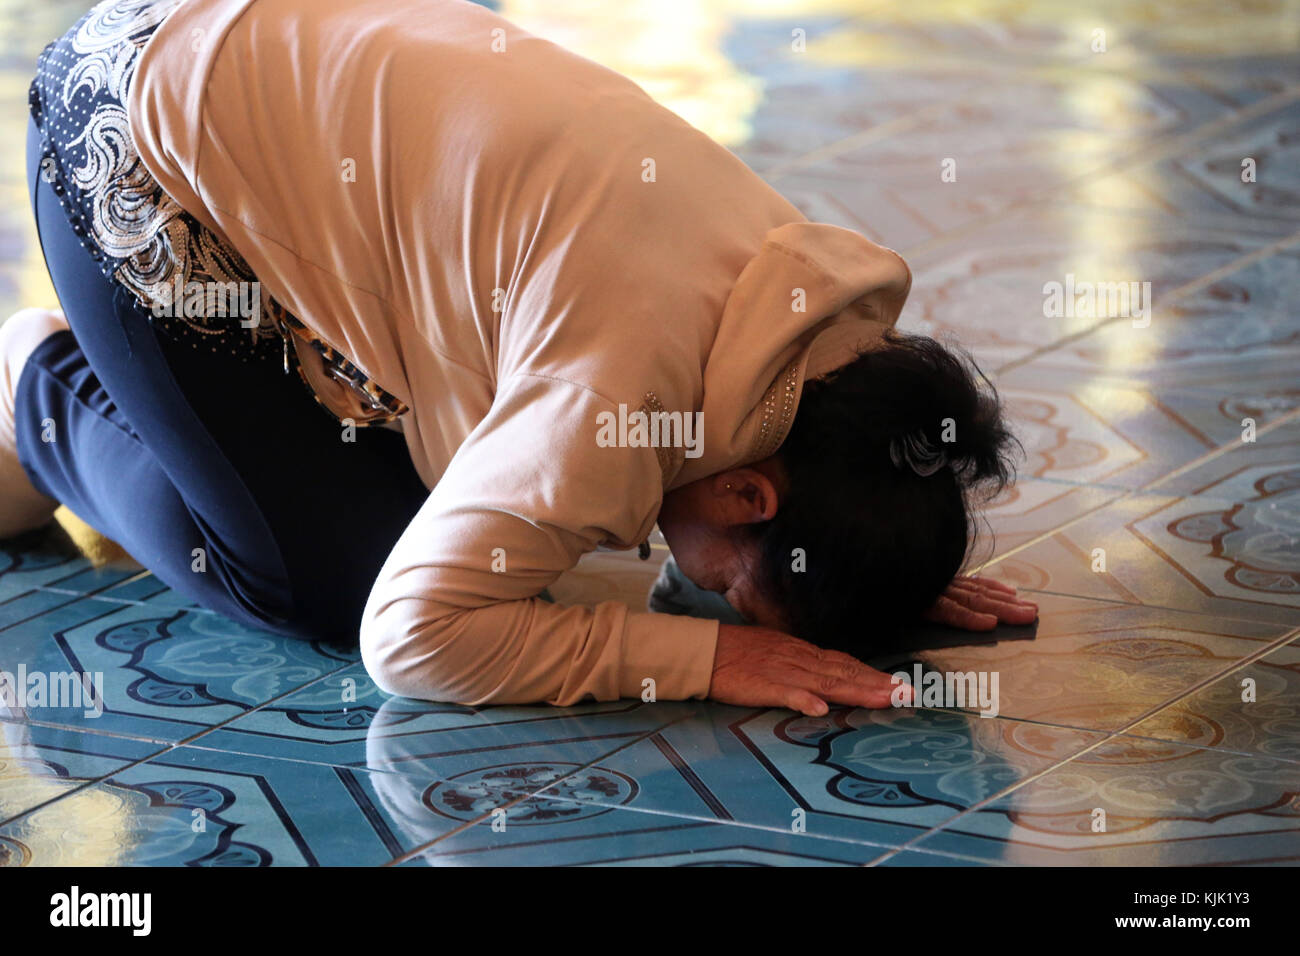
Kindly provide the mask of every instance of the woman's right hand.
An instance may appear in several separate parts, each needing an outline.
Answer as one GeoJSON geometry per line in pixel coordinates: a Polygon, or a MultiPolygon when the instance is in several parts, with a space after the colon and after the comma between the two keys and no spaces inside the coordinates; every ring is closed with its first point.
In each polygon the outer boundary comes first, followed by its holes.
{"type": "Polygon", "coordinates": [[[846,653],[826,650],[777,630],[760,627],[720,624],[708,699],[729,704],[752,707],[785,707],[813,717],[827,714],[829,703],[869,708],[888,708],[896,686],[889,675],[867,666],[846,653]]]}

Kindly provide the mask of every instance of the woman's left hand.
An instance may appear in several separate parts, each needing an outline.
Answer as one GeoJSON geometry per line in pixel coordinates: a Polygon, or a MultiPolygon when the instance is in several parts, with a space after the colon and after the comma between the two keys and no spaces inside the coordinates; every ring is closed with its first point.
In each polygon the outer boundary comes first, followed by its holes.
{"type": "Polygon", "coordinates": [[[986,578],[971,576],[956,577],[935,604],[924,616],[924,620],[945,624],[965,630],[982,631],[992,630],[1000,623],[1022,625],[1031,623],[1037,619],[1037,604],[1020,598],[1014,587],[986,578]]]}

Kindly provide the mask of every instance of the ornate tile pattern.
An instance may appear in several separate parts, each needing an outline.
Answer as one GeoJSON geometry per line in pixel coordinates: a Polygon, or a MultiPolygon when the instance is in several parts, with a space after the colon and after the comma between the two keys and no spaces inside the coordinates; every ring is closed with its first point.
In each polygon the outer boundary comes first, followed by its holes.
{"type": "Polygon", "coordinates": [[[936,710],[904,711],[837,710],[823,718],[809,718],[780,711],[750,712],[714,706],[599,761],[599,778],[574,789],[561,782],[542,792],[572,799],[790,832],[797,819],[803,835],[888,845],[939,825],[969,807],[1103,739],[1102,734],[936,710]],[[620,779],[636,782],[636,790],[615,783],[620,779]]]}
{"type": "Polygon", "coordinates": [[[1300,118],[1292,105],[1285,105],[1236,125],[1215,141],[1157,163],[1100,180],[1077,191],[1081,199],[1110,208],[1131,209],[1177,216],[1191,225],[1201,221],[1213,223],[1234,219],[1242,230],[1285,235],[1294,231],[1300,218],[1300,182],[1296,132],[1300,131],[1300,118]],[[1253,181],[1242,180],[1243,160],[1253,160],[1253,181]]]}
{"type": "Polygon", "coordinates": [[[1179,497],[1142,493],[1119,499],[995,564],[992,573],[1017,585],[1034,589],[1165,608],[1176,608],[1226,618],[1245,618],[1294,627],[1300,625],[1300,537],[1295,531],[1296,468],[1257,468],[1237,476],[1250,487],[1231,497],[1191,496],[1179,497]]]}
{"type": "Polygon", "coordinates": [[[20,662],[31,672],[102,675],[103,713],[89,713],[81,706],[16,707],[4,709],[13,718],[175,743],[356,662],[356,649],[292,640],[248,629],[215,614],[88,599],[64,607],[0,633],[0,668],[14,674],[20,662]]]}
{"type": "Polygon", "coordinates": [[[1022,864],[1073,865],[1155,865],[1292,860],[1300,858],[1300,762],[1117,736],[1062,767],[1031,781],[988,806],[917,842],[916,849],[974,855],[997,861],[1022,864]]]}
{"type": "Polygon", "coordinates": [[[1129,734],[1203,747],[1210,747],[1300,762],[1300,643],[1293,642],[1253,660],[1210,684],[1170,704],[1129,730],[1129,734]]]}
{"type": "Polygon", "coordinates": [[[409,850],[415,839],[429,839],[455,827],[451,821],[423,821],[414,836],[391,811],[371,774],[360,771],[182,747],[118,771],[91,786],[79,788],[0,827],[0,847],[7,849],[10,863],[63,866],[68,864],[177,866],[379,865],[409,850]]]}
{"type": "MultiPolygon", "coordinates": [[[[1295,0],[1240,0],[1191,6],[1162,0],[1100,0],[1084,17],[1066,0],[945,0],[925,5],[789,0],[747,7],[704,0],[672,15],[562,0],[544,5],[491,5],[621,71],[734,150],[812,218],[857,229],[907,255],[916,280],[901,328],[957,338],[997,382],[1025,449],[1018,483],[989,505],[971,564],[1037,593],[1039,625],[975,636],[925,629],[872,663],[998,677],[996,717],[974,706],[880,711],[836,709],[822,719],[694,702],[621,701],[568,707],[466,707],[389,698],[370,682],[354,648],[281,640],[196,608],[135,567],[92,568],[54,535],[0,543],[0,673],[98,677],[95,700],[25,700],[0,707],[0,865],[104,864],[269,865],[925,866],[1300,862],[1300,334],[1294,292],[1300,285],[1300,98],[1295,0]],[[1045,283],[1149,281],[1150,323],[1108,309],[1046,309],[1045,283]]],[[[89,0],[0,1],[0,244],[0,314],[53,301],[27,211],[22,155],[27,75],[41,47],[80,15],[89,0]]],[[[593,553],[550,589],[560,602],[643,601],[668,551],[658,538],[648,563],[626,553],[593,553]]]]}
{"type": "Polygon", "coordinates": [[[1233,620],[1145,606],[1039,594],[1040,622],[1035,639],[971,647],[953,647],[924,652],[921,657],[931,668],[946,672],[988,671],[999,674],[1000,716],[1054,726],[1116,732],[1167,702],[1193,691],[1203,682],[1230,671],[1239,661],[1262,651],[1288,633],[1286,627],[1247,620],[1233,620]]]}
{"type": "MultiPolygon", "coordinates": [[[[1172,336],[1194,334],[1194,328],[1170,322],[1166,305],[1175,293],[1202,278],[1270,247],[1264,239],[1242,233],[1189,233],[1185,225],[1171,218],[1133,219],[1056,201],[1011,211],[921,248],[911,259],[914,276],[913,292],[899,322],[902,329],[955,338],[989,371],[1041,357],[1045,364],[1083,366],[1098,372],[1132,362],[1125,356],[1150,354],[1172,336]],[[1044,288],[1052,282],[1139,283],[1135,304],[1085,301],[1070,309],[1050,303],[1044,288]],[[1146,319],[1136,312],[1143,303],[1150,303],[1149,325],[1138,327],[1146,319]]],[[[1280,335],[1255,316],[1233,338],[1273,341],[1280,335]]],[[[1268,271],[1287,273],[1281,264],[1269,263],[1268,271]]]]}

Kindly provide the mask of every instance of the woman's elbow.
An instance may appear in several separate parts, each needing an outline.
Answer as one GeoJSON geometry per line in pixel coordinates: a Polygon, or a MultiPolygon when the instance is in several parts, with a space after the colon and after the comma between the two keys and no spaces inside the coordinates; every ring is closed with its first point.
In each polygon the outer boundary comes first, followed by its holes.
{"type": "Polygon", "coordinates": [[[443,620],[414,623],[400,614],[392,604],[380,609],[367,608],[360,626],[360,646],[362,662],[373,683],[386,694],[445,703],[470,704],[473,691],[449,660],[450,622],[443,620]]]}

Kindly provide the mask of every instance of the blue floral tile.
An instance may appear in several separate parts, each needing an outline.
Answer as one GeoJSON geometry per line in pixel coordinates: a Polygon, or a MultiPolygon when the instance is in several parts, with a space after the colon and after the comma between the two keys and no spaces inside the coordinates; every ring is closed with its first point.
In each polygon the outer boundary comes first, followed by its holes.
{"type": "Polygon", "coordinates": [[[441,729],[421,730],[419,724],[424,718],[417,703],[415,729],[393,731],[393,723],[409,712],[412,701],[397,698],[385,704],[366,739],[363,765],[372,770],[399,773],[421,779],[442,780],[467,774],[496,776],[502,769],[559,767],[566,774],[636,742],[680,716],[679,709],[689,711],[691,705],[649,706],[626,701],[590,708],[551,709],[546,707],[489,708],[441,729]]]}
{"type": "Polygon", "coordinates": [[[1102,734],[933,710],[834,710],[824,718],[811,718],[780,710],[752,711],[705,704],[699,712],[548,786],[541,795],[713,821],[723,821],[883,846],[897,846],[1104,738],[1102,734]]]}
{"type": "MultiPolygon", "coordinates": [[[[74,701],[28,700],[0,712],[0,864],[800,865],[956,866],[1031,863],[1231,863],[1260,866],[1300,863],[1298,654],[1300,327],[1293,299],[1300,272],[1293,236],[1300,213],[1294,62],[1299,47],[1286,0],[1224,10],[1173,4],[1105,5],[1109,50],[1096,54],[1073,5],[971,0],[955,18],[948,3],[736,10],[707,4],[675,23],[677,43],[646,45],[640,24],[660,15],[611,5],[552,9],[521,22],[625,73],[741,156],[810,218],[856,229],[907,256],[916,278],[900,328],[955,338],[996,378],[1028,452],[1019,482],[987,511],[995,534],[974,559],[1038,595],[1040,624],[907,652],[932,669],[999,674],[998,718],[955,710],[833,712],[823,720],[695,702],[477,708],[389,698],[368,680],[355,648],[286,641],[240,627],[198,607],[133,566],[93,569],[56,530],[0,543],[0,672],[40,676],[67,692],[71,675],[102,675],[102,710],[74,701]],[[1044,313],[1044,284],[1072,273],[1082,279],[1150,281],[1154,303],[1151,325],[1044,313]],[[1242,182],[1241,159],[1255,159],[1255,182],[1242,182]],[[943,159],[954,159],[956,180],[940,181],[943,159]],[[1260,430],[1256,442],[1241,440],[1245,418],[1260,430]],[[1106,569],[1091,568],[1096,547],[1106,549],[1106,569]]],[[[16,201],[0,205],[0,315],[53,300],[24,195],[25,90],[37,52],[81,15],[91,0],[0,1],[0,188],[16,201]]],[[[642,599],[654,564],[598,554],[556,583],[558,600],[642,599]]]]}
{"type": "Polygon", "coordinates": [[[987,806],[960,817],[917,842],[914,849],[977,857],[1011,864],[1139,866],[1263,862],[1300,857],[1300,763],[1128,737],[1114,737],[1051,772],[1031,780],[987,806]]]}
{"type": "MultiPolygon", "coordinates": [[[[363,771],[180,747],[117,772],[94,786],[77,790],[0,828],[0,847],[7,848],[11,860],[32,865],[270,866],[339,865],[379,865],[417,848],[402,821],[393,817],[371,775],[363,771]]],[[[416,833],[423,843],[455,827],[451,820],[426,819],[416,833]]]]}
{"type": "Polygon", "coordinates": [[[179,741],[349,665],[355,660],[354,652],[322,642],[299,641],[249,629],[217,615],[155,608],[149,606],[85,600],[53,611],[15,631],[0,632],[0,669],[15,674],[21,665],[29,675],[89,675],[84,687],[93,687],[102,705],[98,713],[54,699],[16,707],[12,712],[36,721],[172,742],[179,741]]]}
{"type": "Polygon", "coordinates": [[[138,574],[139,567],[129,564],[122,565],[109,565],[97,568],[88,567],[69,575],[45,582],[40,586],[45,590],[85,596],[92,596],[111,587],[117,583],[138,574]]]}
{"type": "Polygon", "coordinates": [[[482,756],[486,765],[495,754],[520,760],[554,759],[583,762],[603,755],[691,710],[678,710],[626,700],[561,707],[539,706],[496,706],[480,708],[392,697],[378,690],[360,664],[354,664],[270,704],[261,707],[195,740],[196,746],[435,777],[460,770],[482,756]]]}
{"type": "MultiPolygon", "coordinates": [[[[0,824],[10,821],[41,805],[61,799],[130,764],[144,759],[160,751],[160,745],[128,739],[0,719],[0,824]]],[[[25,863],[24,854],[0,836],[0,866],[25,863]]]]}

